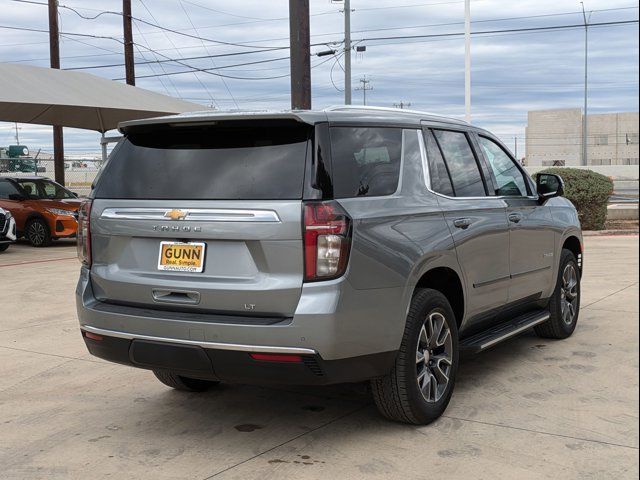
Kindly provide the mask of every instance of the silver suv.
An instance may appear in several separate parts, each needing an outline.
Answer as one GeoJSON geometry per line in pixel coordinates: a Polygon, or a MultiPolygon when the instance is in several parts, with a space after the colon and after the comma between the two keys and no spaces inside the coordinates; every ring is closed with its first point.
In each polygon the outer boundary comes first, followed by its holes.
{"type": "Polygon", "coordinates": [[[81,332],[90,352],[103,359],[152,370],[160,381],[178,390],[203,391],[220,382],[314,384],[370,381],[376,404],[384,416],[403,422],[426,424],[440,416],[450,400],[462,351],[479,352],[532,327],[544,338],[567,338],[574,331],[579,314],[583,240],[575,207],[562,197],[563,181],[555,175],[539,175],[535,184],[495,135],[460,121],[418,112],[383,109],[338,107],[326,110],[271,113],[192,114],[124,123],[120,128],[125,137],[111,154],[79,216],[78,253],[83,264],[76,293],[81,332]]]}

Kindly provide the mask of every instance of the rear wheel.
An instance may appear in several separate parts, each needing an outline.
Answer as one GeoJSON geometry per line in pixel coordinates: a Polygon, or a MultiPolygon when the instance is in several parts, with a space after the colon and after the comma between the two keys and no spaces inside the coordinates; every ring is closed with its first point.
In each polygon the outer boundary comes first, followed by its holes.
{"type": "Polygon", "coordinates": [[[202,392],[206,391],[214,386],[219,384],[221,382],[198,379],[182,376],[169,371],[161,370],[154,370],[153,373],[159,381],[168,386],[177,390],[195,392],[202,392]]]}
{"type": "Polygon", "coordinates": [[[442,415],[449,403],[454,386],[459,357],[457,324],[451,307],[447,299],[440,292],[430,289],[421,289],[414,295],[407,319],[403,338],[394,367],[388,375],[371,381],[371,386],[375,402],[381,414],[389,419],[405,423],[420,424],[429,424],[442,415]]]}
{"type": "Polygon", "coordinates": [[[43,247],[51,245],[51,234],[48,226],[46,222],[38,217],[28,222],[25,229],[25,236],[33,247],[43,247]]]}
{"type": "Polygon", "coordinates": [[[549,304],[550,319],[546,322],[535,327],[535,331],[537,335],[544,338],[563,339],[571,336],[576,327],[578,319],[580,307],[580,273],[575,255],[570,250],[564,249],[562,251],[556,287],[549,304]]]}

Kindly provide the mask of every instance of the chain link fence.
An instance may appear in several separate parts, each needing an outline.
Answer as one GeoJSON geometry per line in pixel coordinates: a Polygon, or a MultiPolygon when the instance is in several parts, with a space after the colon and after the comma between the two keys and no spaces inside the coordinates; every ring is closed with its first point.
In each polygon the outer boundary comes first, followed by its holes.
{"type": "MultiPolygon", "coordinates": [[[[80,196],[86,196],[90,191],[91,185],[103,163],[102,159],[69,159],[65,161],[65,186],[80,196]]],[[[0,176],[21,177],[40,176],[52,179],[55,179],[54,159],[35,159],[29,158],[3,159],[0,160],[0,176]]]]}

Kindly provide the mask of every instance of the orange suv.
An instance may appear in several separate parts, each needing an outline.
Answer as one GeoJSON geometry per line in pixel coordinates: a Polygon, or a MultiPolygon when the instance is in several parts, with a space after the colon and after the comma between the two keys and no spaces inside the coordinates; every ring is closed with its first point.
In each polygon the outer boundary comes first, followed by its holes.
{"type": "Polygon", "coordinates": [[[74,193],[57,183],[47,178],[34,176],[28,177],[0,177],[0,207],[11,212],[15,219],[18,236],[24,236],[34,247],[41,247],[48,246],[53,239],[74,237],[76,235],[78,210],[81,202],[74,193]]]}

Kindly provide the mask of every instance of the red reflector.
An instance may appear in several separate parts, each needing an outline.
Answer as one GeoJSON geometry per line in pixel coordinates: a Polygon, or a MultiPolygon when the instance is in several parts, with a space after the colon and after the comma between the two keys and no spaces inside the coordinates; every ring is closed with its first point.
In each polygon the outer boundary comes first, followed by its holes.
{"type": "Polygon", "coordinates": [[[85,330],[84,334],[86,338],[96,341],[102,341],[103,339],[103,337],[99,335],[94,334],[90,332],[86,332],[85,330]]]}
{"type": "Polygon", "coordinates": [[[301,355],[280,354],[258,353],[251,353],[250,356],[252,359],[260,361],[273,362],[296,363],[302,363],[303,359],[301,355]]]}

